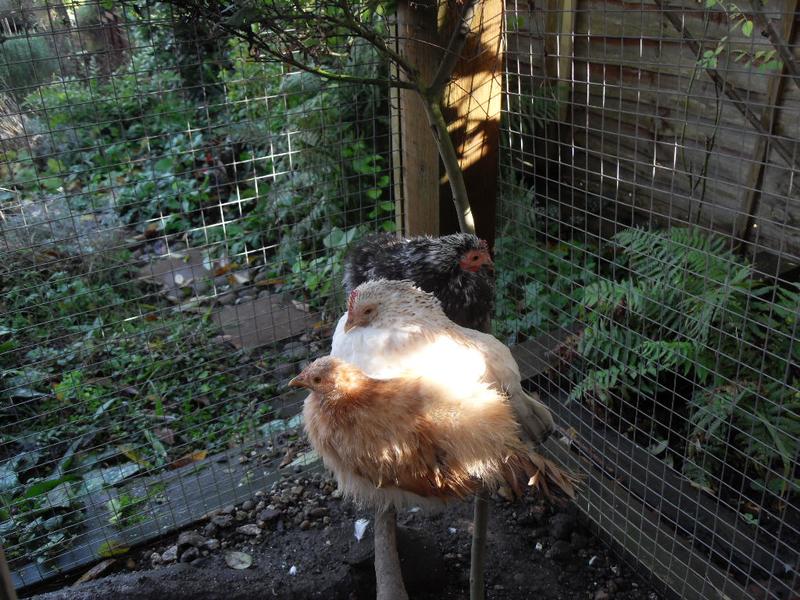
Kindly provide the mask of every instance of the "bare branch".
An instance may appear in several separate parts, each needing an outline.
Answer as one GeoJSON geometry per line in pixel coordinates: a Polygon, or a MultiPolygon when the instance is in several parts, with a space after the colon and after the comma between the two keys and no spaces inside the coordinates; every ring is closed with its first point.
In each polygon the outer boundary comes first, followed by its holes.
{"type": "Polygon", "coordinates": [[[431,94],[435,96],[441,95],[450,78],[463,49],[468,35],[471,29],[471,24],[475,11],[477,0],[465,0],[461,8],[458,21],[453,30],[451,37],[445,50],[443,58],[429,88],[431,94]]]}
{"type": "Polygon", "coordinates": [[[449,181],[461,231],[467,233],[475,233],[474,221],[464,179],[452,141],[440,105],[440,96],[429,96],[423,97],[423,102],[428,119],[449,181]]]}

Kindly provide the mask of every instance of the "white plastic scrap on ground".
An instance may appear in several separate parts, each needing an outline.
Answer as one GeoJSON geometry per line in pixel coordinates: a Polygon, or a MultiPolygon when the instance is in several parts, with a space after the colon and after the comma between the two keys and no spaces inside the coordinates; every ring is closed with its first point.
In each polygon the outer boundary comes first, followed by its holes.
{"type": "Polygon", "coordinates": [[[298,571],[297,567],[293,565],[293,566],[290,567],[288,572],[290,576],[296,576],[298,571]]]}
{"type": "Polygon", "coordinates": [[[365,533],[369,523],[369,519],[362,519],[364,518],[356,520],[354,527],[354,535],[357,540],[361,541],[365,533]]]}

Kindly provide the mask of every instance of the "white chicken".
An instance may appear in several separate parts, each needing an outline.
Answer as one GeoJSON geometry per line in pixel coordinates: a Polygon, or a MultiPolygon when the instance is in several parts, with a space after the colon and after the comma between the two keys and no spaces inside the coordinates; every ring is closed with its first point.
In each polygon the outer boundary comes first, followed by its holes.
{"type": "Polygon", "coordinates": [[[331,355],[359,367],[370,377],[384,379],[409,375],[427,377],[449,388],[455,396],[473,389],[476,382],[485,382],[507,395],[514,414],[528,440],[536,444],[545,440],[554,429],[554,421],[547,407],[523,390],[517,364],[508,348],[491,335],[459,326],[448,319],[435,296],[422,290],[409,281],[375,280],[362,284],[352,291],[348,299],[348,311],[339,321],[333,337],[331,355]]]}

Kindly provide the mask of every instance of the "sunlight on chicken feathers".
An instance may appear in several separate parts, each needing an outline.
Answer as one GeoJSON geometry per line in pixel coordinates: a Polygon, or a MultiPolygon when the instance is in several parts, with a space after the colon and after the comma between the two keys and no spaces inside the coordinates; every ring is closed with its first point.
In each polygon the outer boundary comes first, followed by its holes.
{"type": "Polygon", "coordinates": [[[402,508],[410,505],[441,506],[445,500],[465,498],[485,484],[492,489],[506,483],[519,496],[528,484],[534,483],[547,497],[552,493],[549,485],[570,497],[574,494],[573,479],[544,458],[529,452],[519,437],[519,429],[504,395],[486,384],[476,383],[467,391],[456,394],[440,382],[420,377],[377,379],[368,377],[359,369],[330,356],[316,361],[295,379],[312,390],[304,405],[305,424],[310,441],[335,475],[344,494],[357,502],[374,506],[402,508]]]}
{"type": "Polygon", "coordinates": [[[474,383],[489,383],[508,395],[516,417],[529,441],[536,444],[544,441],[554,427],[552,416],[544,405],[522,389],[518,367],[509,349],[491,335],[459,326],[448,319],[436,297],[416,287],[411,281],[380,280],[368,281],[357,287],[348,300],[348,311],[338,322],[333,338],[331,354],[357,366],[370,376],[382,379],[413,374],[432,378],[449,387],[455,393],[465,393],[474,383]],[[372,311],[368,316],[360,312],[367,308],[372,311]],[[347,322],[352,327],[345,332],[347,322]]]}

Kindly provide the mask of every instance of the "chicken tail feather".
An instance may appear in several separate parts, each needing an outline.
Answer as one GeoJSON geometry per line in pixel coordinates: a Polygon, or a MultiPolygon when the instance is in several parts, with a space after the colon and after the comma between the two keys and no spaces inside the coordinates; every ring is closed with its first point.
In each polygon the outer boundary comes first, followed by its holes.
{"type": "Polygon", "coordinates": [[[536,444],[544,443],[554,430],[555,424],[551,413],[547,406],[539,400],[537,394],[529,394],[520,388],[518,393],[510,394],[510,401],[516,417],[528,439],[536,444]]]}
{"type": "Polygon", "coordinates": [[[506,463],[503,475],[506,482],[517,497],[521,497],[525,491],[519,481],[526,481],[527,487],[537,490],[547,501],[559,504],[563,503],[565,499],[575,499],[578,485],[581,481],[580,477],[562,468],[552,461],[539,454],[531,452],[520,452],[510,457],[506,463]]]}

